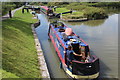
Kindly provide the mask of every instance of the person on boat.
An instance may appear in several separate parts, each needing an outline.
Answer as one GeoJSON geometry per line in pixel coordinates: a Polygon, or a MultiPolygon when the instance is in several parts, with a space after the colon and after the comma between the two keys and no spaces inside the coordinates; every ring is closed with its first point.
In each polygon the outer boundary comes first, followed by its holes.
{"type": "Polygon", "coordinates": [[[82,56],[81,59],[82,62],[89,62],[93,60],[91,59],[89,49],[86,55],[85,52],[85,47],[84,46],[80,46],[82,56]]]}
{"type": "MultiPolygon", "coordinates": [[[[67,63],[68,69],[71,63],[74,58],[74,55],[78,56],[82,56],[83,55],[76,54],[73,50],[72,46],[69,45],[67,51],[66,50],[67,58],[67,63]]],[[[65,52],[64,51],[64,53],[65,53],[65,52]]]]}
{"type": "Polygon", "coordinates": [[[82,63],[83,62],[87,62],[85,55],[85,52],[81,52],[82,57],[81,58],[82,63]]]}
{"type": "Polygon", "coordinates": [[[74,55],[75,59],[80,61],[84,62],[86,58],[85,55],[85,53],[83,52],[81,52],[81,48],[79,48],[78,52],[75,54],[74,55]]]}
{"type": "Polygon", "coordinates": [[[67,63],[68,69],[73,59],[73,51],[71,46],[68,46],[68,48],[66,52],[67,58],[67,63]]]}
{"type": "Polygon", "coordinates": [[[93,60],[91,56],[90,57],[90,52],[88,52],[88,54],[86,58],[85,62],[91,62],[93,60]]]}

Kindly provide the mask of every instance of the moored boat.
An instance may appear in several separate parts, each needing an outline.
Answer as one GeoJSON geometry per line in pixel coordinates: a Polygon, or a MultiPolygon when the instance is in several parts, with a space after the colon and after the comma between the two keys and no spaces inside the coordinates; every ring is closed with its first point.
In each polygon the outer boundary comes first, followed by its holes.
{"type": "Polygon", "coordinates": [[[41,11],[48,16],[51,17],[55,16],[54,12],[53,12],[52,8],[48,8],[47,6],[40,6],[40,11],[41,11]]]}
{"type": "Polygon", "coordinates": [[[62,23],[60,22],[56,22],[54,23],[50,23],[48,33],[48,35],[52,42],[54,46],[61,63],[61,66],[64,70],[71,78],[76,79],[84,78],[91,79],[97,78],[99,75],[99,58],[97,58],[94,54],[93,56],[90,52],[89,45],[83,40],[73,32],[71,28],[69,28],[62,23]],[[73,52],[69,54],[72,54],[72,55],[72,59],[70,61],[68,54],[69,50],[68,52],[70,45],[72,50],[72,51],[73,52]],[[74,53],[73,55],[72,53],[74,53]]]}

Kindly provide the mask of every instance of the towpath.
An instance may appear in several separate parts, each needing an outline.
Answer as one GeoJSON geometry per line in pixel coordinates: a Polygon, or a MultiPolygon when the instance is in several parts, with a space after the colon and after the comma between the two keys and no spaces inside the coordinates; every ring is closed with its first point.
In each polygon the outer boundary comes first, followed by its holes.
{"type": "MultiPolygon", "coordinates": [[[[7,13],[7,14],[1,17],[0,18],[2,18],[2,20],[9,19],[9,13],[7,13]]],[[[11,11],[12,15],[13,18],[15,12],[18,10],[23,8],[23,5],[22,7],[15,9],[11,11]]]]}

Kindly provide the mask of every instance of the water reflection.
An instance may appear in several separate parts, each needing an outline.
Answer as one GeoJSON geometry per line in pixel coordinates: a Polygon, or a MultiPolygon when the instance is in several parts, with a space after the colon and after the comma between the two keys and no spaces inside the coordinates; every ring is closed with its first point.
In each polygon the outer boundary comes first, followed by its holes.
{"type": "Polygon", "coordinates": [[[103,24],[104,24],[104,23],[106,19],[103,19],[99,20],[91,20],[83,22],[64,22],[70,25],[74,25],[72,26],[78,25],[82,25],[83,24],[90,27],[97,27],[103,24]]]}
{"type": "Polygon", "coordinates": [[[65,23],[73,26],[77,25],[81,25],[83,23],[81,22],[63,22],[65,23]]]}
{"type": "Polygon", "coordinates": [[[99,20],[92,20],[84,22],[84,25],[92,27],[97,27],[103,24],[104,24],[104,23],[106,19],[103,19],[99,20]]]}

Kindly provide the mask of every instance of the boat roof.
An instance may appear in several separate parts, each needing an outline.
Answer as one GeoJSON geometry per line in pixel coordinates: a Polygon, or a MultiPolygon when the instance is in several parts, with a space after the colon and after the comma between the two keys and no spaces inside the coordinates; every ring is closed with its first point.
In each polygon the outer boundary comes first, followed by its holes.
{"type": "Polygon", "coordinates": [[[50,9],[46,6],[41,6],[41,8],[43,8],[47,10],[50,9]]]}
{"type": "MultiPolygon", "coordinates": [[[[55,28],[54,28],[53,24],[52,27],[56,34],[56,36],[59,40],[63,47],[64,45],[64,48],[68,48],[69,44],[71,41],[70,40],[64,41],[63,39],[62,32],[57,31],[59,30],[59,27],[55,28]]],[[[76,34],[72,36],[69,36],[69,39],[70,37],[72,41],[73,39],[72,43],[75,44],[79,43],[79,45],[83,46],[87,46],[87,45],[82,39],[78,38],[76,34]]],[[[66,27],[65,25],[64,29],[68,28],[66,27]]]]}

